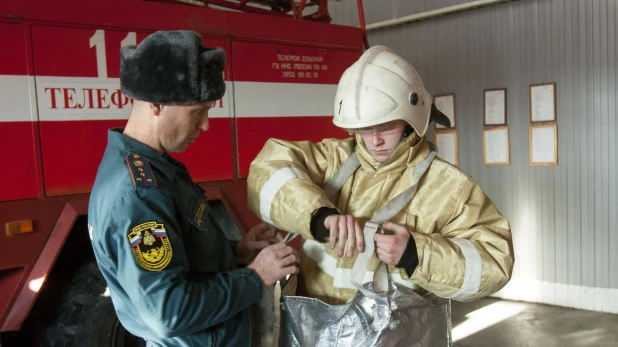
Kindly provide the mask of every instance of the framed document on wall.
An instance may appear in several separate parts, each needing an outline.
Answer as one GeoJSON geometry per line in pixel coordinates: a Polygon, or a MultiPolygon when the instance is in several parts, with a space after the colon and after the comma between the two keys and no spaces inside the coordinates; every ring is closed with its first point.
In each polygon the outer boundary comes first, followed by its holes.
{"type": "Polygon", "coordinates": [[[551,125],[531,125],[529,130],[530,134],[530,165],[535,166],[556,166],[558,163],[558,140],[557,127],[556,123],[551,125]]]}
{"type": "Polygon", "coordinates": [[[546,83],[544,84],[531,85],[529,88],[530,118],[530,123],[555,122],[556,120],[556,83],[546,83]]]}
{"type": "Polygon", "coordinates": [[[484,166],[506,166],[510,164],[510,155],[509,146],[508,129],[507,125],[500,127],[483,128],[484,166]]]}
{"type": "Polygon", "coordinates": [[[506,89],[492,89],[484,91],[484,126],[502,125],[506,125],[506,89]]]}
{"type": "MultiPolygon", "coordinates": [[[[455,94],[445,94],[443,95],[438,95],[434,96],[434,103],[439,110],[449,118],[451,124],[451,128],[456,128],[456,109],[455,94]]],[[[442,125],[436,124],[436,129],[440,129],[447,128],[442,125]]]]}
{"type": "Polygon", "coordinates": [[[434,133],[434,142],[437,146],[439,150],[438,156],[448,162],[457,167],[458,165],[458,147],[457,130],[436,130],[434,133]]]}

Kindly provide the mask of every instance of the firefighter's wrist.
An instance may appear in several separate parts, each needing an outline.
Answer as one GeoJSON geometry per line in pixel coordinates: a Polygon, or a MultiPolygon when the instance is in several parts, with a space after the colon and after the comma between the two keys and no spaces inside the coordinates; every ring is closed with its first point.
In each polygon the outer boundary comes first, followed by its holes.
{"type": "Polygon", "coordinates": [[[328,238],[331,232],[324,226],[324,222],[327,217],[335,214],[339,214],[339,211],[337,209],[328,207],[321,207],[313,213],[310,224],[310,231],[313,236],[316,240],[324,242],[326,238],[328,238]]]}
{"type": "Polygon", "coordinates": [[[407,243],[406,248],[399,261],[396,265],[397,268],[405,269],[408,276],[412,276],[417,267],[419,263],[418,254],[414,237],[411,234],[407,243]]]}

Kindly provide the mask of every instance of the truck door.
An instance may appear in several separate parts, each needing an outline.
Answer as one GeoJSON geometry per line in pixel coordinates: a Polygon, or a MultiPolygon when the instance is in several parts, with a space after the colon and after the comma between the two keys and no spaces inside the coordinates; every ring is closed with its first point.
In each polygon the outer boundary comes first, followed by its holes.
{"type": "Polygon", "coordinates": [[[37,197],[39,193],[38,181],[39,175],[37,167],[37,149],[38,133],[35,90],[32,64],[27,60],[29,49],[26,28],[21,24],[0,23],[0,44],[2,48],[2,64],[0,64],[0,145],[3,155],[0,167],[0,201],[33,198],[37,197]]]}

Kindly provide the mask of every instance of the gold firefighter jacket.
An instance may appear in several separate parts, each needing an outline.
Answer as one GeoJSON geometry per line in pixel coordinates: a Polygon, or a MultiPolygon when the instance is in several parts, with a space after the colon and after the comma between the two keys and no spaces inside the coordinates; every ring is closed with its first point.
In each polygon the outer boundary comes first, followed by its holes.
{"type": "MultiPolygon", "coordinates": [[[[304,239],[301,254],[300,271],[305,288],[299,288],[302,294],[320,299],[329,304],[342,304],[355,294],[356,290],[350,281],[350,275],[357,253],[351,258],[337,256],[337,249],[315,240],[309,229],[312,214],[321,207],[335,207],[342,214],[349,214],[357,219],[361,227],[390,200],[411,186],[413,168],[431,153],[427,140],[414,134],[401,143],[384,163],[376,162],[367,150],[360,136],[344,140],[326,139],[318,143],[302,142],[290,142],[274,139],[269,140],[251,165],[248,180],[249,208],[264,220],[283,230],[302,235],[304,239]],[[342,188],[333,202],[329,201],[322,188],[354,150],[357,154],[362,165],[342,188]]],[[[511,277],[514,261],[510,225],[473,179],[443,160],[436,158],[419,183],[416,195],[391,221],[406,226],[416,242],[419,264],[410,277],[404,269],[388,266],[390,279],[422,293],[424,289],[439,296],[460,301],[469,301],[495,293],[505,285],[511,277]]],[[[379,262],[375,254],[368,269],[375,270],[379,262]]],[[[368,270],[364,282],[371,281],[373,273],[368,270]]]]}

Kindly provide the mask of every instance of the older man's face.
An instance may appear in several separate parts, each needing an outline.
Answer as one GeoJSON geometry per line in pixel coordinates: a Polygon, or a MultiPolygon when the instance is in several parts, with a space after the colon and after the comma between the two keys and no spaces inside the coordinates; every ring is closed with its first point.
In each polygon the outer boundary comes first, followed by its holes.
{"type": "Polygon", "coordinates": [[[176,105],[163,105],[161,109],[158,127],[159,137],[159,141],[167,152],[182,152],[186,150],[190,144],[194,142],[198,137],[201,131],[207,131],[209,128],[209,119],[208,115],[209,111],[214,105],[214,101],[210,101],[194,105],[184,105],[180,106],[176,105]]]}

